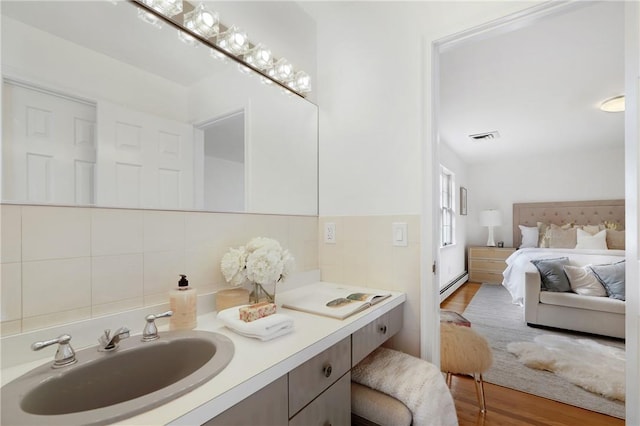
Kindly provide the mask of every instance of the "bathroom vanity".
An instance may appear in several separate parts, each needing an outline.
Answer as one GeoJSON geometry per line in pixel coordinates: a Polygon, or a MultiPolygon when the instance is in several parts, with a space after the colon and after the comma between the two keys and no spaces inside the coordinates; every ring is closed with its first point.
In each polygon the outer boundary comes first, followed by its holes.
{"type": "MultiPolygon", "coordinates": [[[[255,424],[267,425],[350,424],[350,369],[357,363],[401,329],[403,320],[403,304],[406,296],[402,293],[391,292],[391,297],[358,314],[342,320],[290,310],[279,307],[279,312],[291,316],[295,322],[294,332],[266,342],[241,336],[228,329],[217,320],[215,311],[199,316],[197,329],[217,332],[226,336],[234,342],[235,354],[228,366],[208,382],[188,393],[153,409],[117,423],[130,425],[163,424],[187,425],[198,424],[216,425],[255,424]]],[[[47,359],[14,366],[2,370],[2,385],[35,367],[51,360],[47,359]]],[[[321,283],[316,283],[278,294],[279,305],[289,296],[296,296],[321,283]]],[[[343,286],[353,291],[371,291],[371,289],[343,286]]],[[[130,339],[138,339],[140,335],[132,335],[130,339]]]]}

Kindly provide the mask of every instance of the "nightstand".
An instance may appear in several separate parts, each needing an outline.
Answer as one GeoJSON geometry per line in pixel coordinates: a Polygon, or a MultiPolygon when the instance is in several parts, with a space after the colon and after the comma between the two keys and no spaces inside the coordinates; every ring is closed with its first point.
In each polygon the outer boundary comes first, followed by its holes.
{"type": "Polygon", "coordinates": [[[515,252],[516,248],[500,247],[495,247],[477,246],[468,248],[468,259],[469,281],[481,283],[501,284],[503,279],[502,274],[506,267],[505,261],[511,254],[515,252]]]}

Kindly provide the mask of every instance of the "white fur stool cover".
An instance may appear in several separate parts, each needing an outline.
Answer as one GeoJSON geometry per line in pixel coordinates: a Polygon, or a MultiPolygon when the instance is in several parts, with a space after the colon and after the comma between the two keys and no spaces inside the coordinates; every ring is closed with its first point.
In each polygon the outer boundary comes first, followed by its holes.
{"type": "Polygon", "coordinates": [[[492,352],[486,339],[477,333],[472,328],[448,323],[441,323],[441,367],[442,371],[456,374],[465,374],[482,373],[489,369],[493,362],[492,352]]]}
{"type": "Polygon", "coordinates": [[[432,364],[426,361],[395,350],[380,347],[373,352],[352,369],[352,381],[356,382],[396,398],[409,408],[412,414],[414,426],[429,426],[433,425],[446,426],[458,424],[454,403],[449,390],[439,369],[432,364]]]}

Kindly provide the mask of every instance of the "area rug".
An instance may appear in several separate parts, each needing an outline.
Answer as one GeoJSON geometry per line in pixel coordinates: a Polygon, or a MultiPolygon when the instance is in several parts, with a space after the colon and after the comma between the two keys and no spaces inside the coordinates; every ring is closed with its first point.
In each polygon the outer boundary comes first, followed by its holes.
{"type": "Polygon", "coordinates": [[[472,324],[472,328],[487,338],[493,351],[494,361],[492,368],[483,375],[484,381],[605,414],[624,419],[625,413],[624,402],[609,399],[586,390],[569,382],[551,372],[528,368],[519,362],[516,356],[508,352],[507,345],[513,342],[533,342],[536,336],[545,335],[555,335],[589,339],[615,348],[624,349],[624,341],[619,339],[600,337],[548,329],[529,327],[524,321],[524,312],[522,307],[512,304],[508,291],[500,285],[483,284],[469,304],[463,314],[472,324]]]}
{"type": "Polygon", "coordinates": [[[613,399],[621,401],[625,401],[625,350],[598,343],[590,339],[581,339],[562,336],[545,334],[534,338],[534,342],[512,342],[507,345],[507,350],[517,356],[520,362],[528,367],[552,372],[574,384],[594,393],[613,399]]]}

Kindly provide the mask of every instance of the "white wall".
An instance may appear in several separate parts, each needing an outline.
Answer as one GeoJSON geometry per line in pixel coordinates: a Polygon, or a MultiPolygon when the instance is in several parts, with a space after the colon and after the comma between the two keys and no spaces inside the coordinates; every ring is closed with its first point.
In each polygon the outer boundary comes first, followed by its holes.
{"type": "Polygon", "coordinates": [[[467,229],[468,215],[464,216],[460,214],[460,186],[468,188],[469,182],[467,175],[467,166],[446,144],[439,143],[439,163],[445,167],[455,175],[455,186],[454,190],[456,215],[455,220],[455,244],[445,247],[440,248],[439,253],[440,268],[439,283],[441,287],[462,274],[466,270],[465,265],[465,253],[467,244],[467,229]]]}
{"type": "Polygon", "coordinates": [[[541,155],[536,157],[518,158],[490,163],[474,164],[469,167],[469,179],[468,196],[469,210],[467,236],[469,245],[485,245],[487,237],[487,228],[479,225],[478,219],[480,211],[486,209],[497,209],[501,211],[503,225],[494,229],[495,241],[505,241],[505,246],[512,246],[512,204],[520,202],[534,202],[621,199],[625,198],[624,169],[624,148],[617,149],[605,151],[561,152],[541,155]]]}
{"type": "MultiPolygon", "coordinates": [[[[319,206],[321,225],[325,216],[340,216],[359,233],[363,216],[374,216],[372,230],[378,233],[367,237],[381,241],[376,247],[367,247],[363,254],[359,238],[339,253],[346,259],[366,257],[379,260],[378,276],[389,277],[387,287],[406,292],[408,296],[403,330],[394,343],[399,349],[437,361],[439,333],[436,320],[439,301],[438,292],[430,271],[435,245],[432,233],[433,206],[431,189],[432,173],[431,43],[437,39],[533,5],[528,2],[302,2],[301,6],[318,18],[318,102],[320,109],[320,135],[319,158],[320,167],[319,206]],[[414,215],[419,219],[420,235],[415,257],[400,255],[401,251],[390,246],[391,223],[397,215],[414,215]]],[[[355,280],[373,286],[386,287],[379,279],[367,278],[368,271],[351,263],[345,263],[339,274],[329,269],[329,276],[347,282],[355,280]]],[[[320,264],[336,250],[326,244],[319,244],[320,264]]],[[[323,280],[327,269],[322,267],[323,280]]]]}
{"type": "Polygon", "coordinates": [[[210,156],[204,156],[204,209],[210,211],[235,211],[240,212],[244,211],[245,198],[244,183],[245,169],[243,163],[236,162],[210,156]]]}

